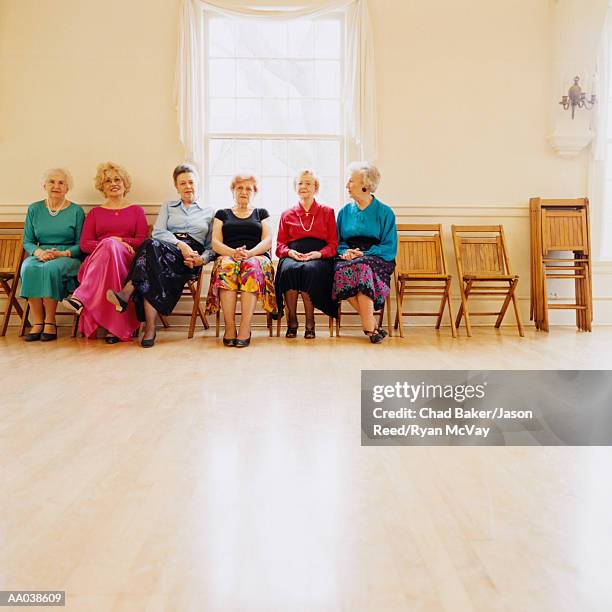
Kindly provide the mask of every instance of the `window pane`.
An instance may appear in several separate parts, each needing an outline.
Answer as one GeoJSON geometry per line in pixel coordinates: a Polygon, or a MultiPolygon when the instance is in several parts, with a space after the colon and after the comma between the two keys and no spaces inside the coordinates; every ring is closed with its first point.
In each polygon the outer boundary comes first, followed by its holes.
{"type": "Polygon", "coordinates": [[[214,18],[209,20],[208,34],[209,48],[209,53],[210,57],[234,57],[235,53],[234,36],[234,29],[232,20],[222,19],[216,19],[214,18]]]}
{"type": "Polygon", "coordinates": [[[318,141],[316,144],[316,167],[321,177],[327,176],[336,177],[344,170],[340,168],[340,143],[337,141],[318,141]]]}
{"type": "Polygon", "coordinates": [[[290,21],[288,27],[288,55],[292,58],[307,58],[314,57],[314,25],[312,21],[300,20],[290,21]]]}
{"type": "Polygon", "coordinates": [[[261,142],[258,140],[236,140],[235,149],[236,153],[235,157],[236,173],[253,173],[259,175],[261,172],[261,142]]]}
{"type": "Polygon", "coordinates": [[[235,60],[221,59],[211,59],[209,63],[209,85],[211,97],[232,97],[236,95],[235,60]]]}
{"type": "Polygon", "coordinates": [[[234,170],[234,143],[230,140],[210,140],[208,156],[208,166],[210,175],[231,175],[234,170]]]}
{"type": "Polygon", "coordinates": [[[220,98],[216,99],[211,99],[209,105],[209,130],[213,132],[224,132],[233,131],[236,126],[236,100],[233,98],[220,98]]]}
{"type": "Polygon", "coordinates": [[[238,69],[237,74],[237,95],[240,97],[261,97],[261,77],[262,64],[261,60],[238,60],[237,65],[238,69]]]}
{"type": "Polygon", "coordinates": [[[230,186],[232,175],[226,176],[210,176],[207,182],[210,205],[216,209],[231,207],[233,203],[232,195],[230,190],[230,186]]]}
{"type": "Polygon", "coordinates": [[[315,35],[314,39],[315,57],[319,58],[338,59],[341,57],[341,29],[339,20],[322,20],[315,22],[315,35]]]}
{"type": "Polygon", "coordinates": [[[340,70],[340,65],[338,61],[317,61],[315,64],[315,97],[322,98],[339,98],[341,93],[340,70]]]}
{"type": "Polygon", "coordinates": [[[263,142],[262,153],[262,172],[264,175],[279,176],[288,176],[287,157],[287,141],[283,140],[268,140],[263,142]]]}

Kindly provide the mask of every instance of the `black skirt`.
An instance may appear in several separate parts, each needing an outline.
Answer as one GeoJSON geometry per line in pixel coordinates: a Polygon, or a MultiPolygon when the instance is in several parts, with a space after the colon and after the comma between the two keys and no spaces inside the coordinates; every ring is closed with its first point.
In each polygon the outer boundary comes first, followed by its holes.
{"type": "MultiPolygon", "coordinates": [[[[189,279],[196,278],[201,268],[190,268],[184,265],[183,257],[178,247],[172,244],[156,239],[147,239],[140,246],[136,252],[127,280],[132,282],[135,288],[132,298],[135,304],[138,320],[145,321],[144,304],[145,298],[161,315],[170,315],[180,299],[184,286],[189,279]]],[[[205,248],[196,240],[189,236],[185,237],[181,236],[180,240],[201,254],[205,248]]]]}
{"type": "MultiPolygon", "coordinates": [[[[278,309],[279,314],[283,312],[283,295],[286,291],[293,290],[307,293],[315,308],[332,317],[337,317],[338,305],[331,297],[334,267],[333,258],[324,258],[307,261],[298,261],[288,257],[283,257],[279,262],[275,278],[275,286],[278,309]]],[[[306,253],[322,249],[327,244],[324,240],[313,238],[304,238],[287,243],[290,248],[301,253],[306,253]]]]}

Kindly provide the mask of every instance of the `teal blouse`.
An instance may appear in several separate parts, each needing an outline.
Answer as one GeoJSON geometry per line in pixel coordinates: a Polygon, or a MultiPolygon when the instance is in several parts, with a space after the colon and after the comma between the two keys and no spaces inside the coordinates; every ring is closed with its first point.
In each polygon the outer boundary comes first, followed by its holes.
{"type": "Polygon", "coordinates": [[[72,258],[79,258],[81,254],[79,244],[82,226],[85,218],[85,213],[79,205],[72,203],[66,208],[60,211],[57,216],[50,215],[44,201],[34,202],[29,206],[25,222],[23,247],[31,256],[36,249],[48,250],[53,248],[70,251],[72,258]]]}
{"type": "Polygon", "coordinates": [[[363,254],[366,255],[374,255],[390,262],[395,260],[397,252],[397,234],[395,214],[391,208],[374,198],[368,207],[363,211],[354,203],[347,204],[339,211],[337,219],[338,239],[339,237],[338,255],[342,254],[349,248],[347,242],[351,238],[358,237],[367,237],[379,240],[379,244],[374,245],[363,254]]]}

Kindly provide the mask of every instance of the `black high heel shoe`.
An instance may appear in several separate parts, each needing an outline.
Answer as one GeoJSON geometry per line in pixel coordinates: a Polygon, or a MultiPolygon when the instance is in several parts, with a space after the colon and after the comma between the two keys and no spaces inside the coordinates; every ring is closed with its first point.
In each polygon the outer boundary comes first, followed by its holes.
{"type": "Polygon", "coordinates": [[[236,345],[236,338],[226,338],[224,335],[223,340],[223,345],[229,347],[237,346],[236,345]]]}
{"type": "Polygon", "coordinates": [[[251,339],[251,334],[250,334],[248,339],[240,339],[236,338],[235,341],[234,346],[238,348],[241,348],[248,347],[250,343],[251,339]]]}
{"type": "Polygon", "coordinates": [[[40,341],[43,342],[47,342],[52,341],[57,339],[57,325],[54,323],[46,322],[45,321],[44,326],[50,325],[54,327],[56,331],[54,332],[56,333],[46,333],[43,331],[40,336],[40,341]]]}
{"type": "Polygon", "coordinates": [[[78,299],[71,296],[66,298],[62,301],[62,305],[76,314],[80,315],[84,307],[84,305],[78,299]]]}
{"type": "Polygon", "coordinates": [[[306,326],[304,336],[305,339],[314,339],[316,336],[315,327],[310,328],[306,326]]]}
{"type": "Polygon", "coordinates": [[[364,329],[364,334],[369,337],[371,343],[376,344],[381,343],[384,339],[387,334],[382,332],[385,331],[380,329],[376,329],[373,331],[365,331],[364,329]]]}
{"type": "Polygon", "coordinates": [[[143,337],[141,341],[141,347],[146,348],[150,348],[154,346],[156,338],[156,332],[155,330],[153,337],[149,339],[145,339],[143,335],[143,337]]]}
{"type": "Polygon", "coordinates": [[[288,327],[285,336],[286,338],[290,338],[292,339],[297,337],[298,326],[293,327],[289,326],[288,327]]]}
{"type": "Polygon", "coordinates": [[[40,332],[31,332],[25,335],[24,337],[24,341],[27,342],[39,341],[41,339],[42,331],[44,328],[44,323],[42,324],[36,324],[32,325],[32,328],[39,326],[42,328],[40,332]]]}

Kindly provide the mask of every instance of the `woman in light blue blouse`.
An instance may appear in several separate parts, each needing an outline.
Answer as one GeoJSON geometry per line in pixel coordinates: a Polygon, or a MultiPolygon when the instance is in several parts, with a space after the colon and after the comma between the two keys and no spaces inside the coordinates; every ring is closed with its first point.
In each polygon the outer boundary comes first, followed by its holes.
{"type": "Polygon", "coordinates": [[[339,211],[337,221],[339,243],[338,250],[339,259],[335,264],[332,298],[338,300],[346,300],[359,312],[363,330],[372,343],[380,343],[387,334],[382,328],[378,328],[373,312],[382,307],[390,292],[390,279],[395,267],[395,259],[397,252],[397,233],[395,216],[391,208],[379,201],[373,194],[380,182],[380,174],[377,168],[368,162],[356,162],[348,166],[349,179],[346,186],[349,194],[354,201],[346,205],[339,211]]]}
{"type": "Polygon", "coordinates": [[[145,329],[141,344],[145,348],[153,347],[155,340],[155,323],[157,313],[169,315],[176,306],[186,282],[198,274],[201,266],[214,259],[215,255],[211,249],[213,209],[202,204],[198,199],[198,178],[196,170],[191,165],[181,164],[174,169],[173,178],[180,200],[163,203],[154,227],[152,238],[144,241],[136,253],[124,287],[120,292],[108,292],[107,297],[119,311],[126,311],[129,298],[135,302],[138,319],[145,322],[145,329]]]}

